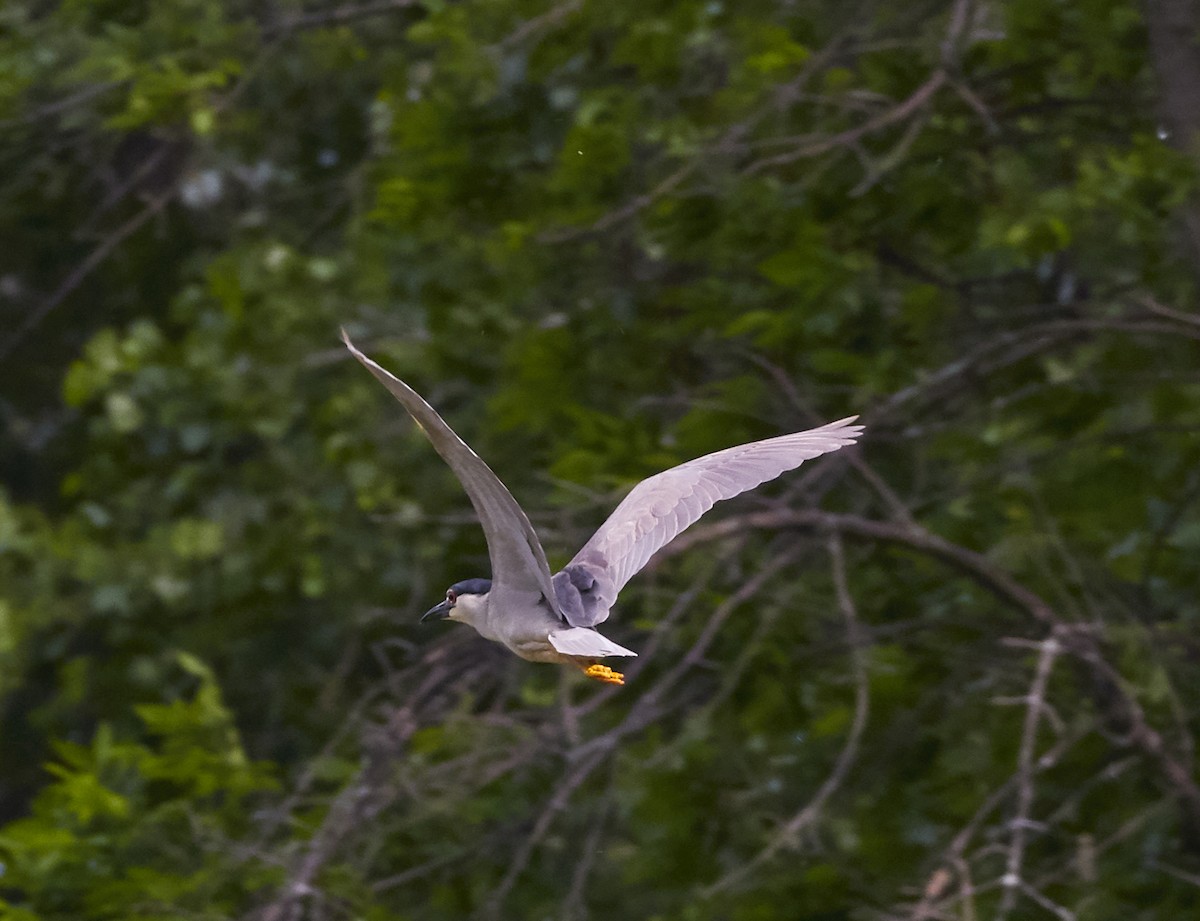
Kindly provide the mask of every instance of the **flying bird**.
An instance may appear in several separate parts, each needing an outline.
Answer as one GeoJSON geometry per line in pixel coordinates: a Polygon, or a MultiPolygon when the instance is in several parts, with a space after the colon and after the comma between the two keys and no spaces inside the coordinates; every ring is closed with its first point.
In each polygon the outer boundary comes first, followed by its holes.
{"type": "Polygon", "coordinates": [[[349,350],[401,403],[463,485],[486,535],[492,578],[472,578],[452,584],[441,601],[422,616],[421,622],[433,618],[463,622],[527,660],[579,666],[589,678],[622,685],[625,676],[596,660],[637,654],[604,637],[596,628],[607,619],[620,590],[659,550],[719,502],[750,490],[809,460],[854,443],[863,431],[852,416],[814,429],[733,447],[700,457],[645,479],[636,486],[563,570],[552,576],[542,546],[526,514],[492,470],[417,392],[357,349],[343,329],[342,338],[349,350]]]}

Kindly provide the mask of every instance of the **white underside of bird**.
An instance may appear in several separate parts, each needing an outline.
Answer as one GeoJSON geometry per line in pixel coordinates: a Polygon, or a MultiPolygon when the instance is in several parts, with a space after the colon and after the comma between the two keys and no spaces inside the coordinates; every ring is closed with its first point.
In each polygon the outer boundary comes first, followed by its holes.
{"type": "Polygon", "coordinates": [[[444,600],[424,615],[463,622],[527,660],[578,665],[590,678],[623,685],[624,677],[596,660],[637,654],[602,635],[595,627],[607,618],[621,588],[648,562],[652,555],[719,502],[751,489],[809,460],[854,443],[863,431],[852,416],[814,429],[729,448],[687,462],[639,482],[567,566],[551,578],[544,551],[528,518],[497,476],[414,390],[358,350],[343,330],[343,339],[350,352],[401,402],[461,482],[486,534],[492,579],[469,579],[449,587],[444,600]]]}

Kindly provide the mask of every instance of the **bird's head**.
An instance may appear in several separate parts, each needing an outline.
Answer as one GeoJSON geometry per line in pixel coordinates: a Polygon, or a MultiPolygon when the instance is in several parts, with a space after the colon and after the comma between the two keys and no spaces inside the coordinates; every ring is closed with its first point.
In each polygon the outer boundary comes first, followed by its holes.
{"type": "Polygon", "coordinates": [[[491,580],[480,578],[474,578],[455,583],[446,592],[445,599],[425,613],[421,618],[422,622],[431,619],[449,619],[474,625],[482,620],[487,604],[487,599],[491,586],[491,580]]]}

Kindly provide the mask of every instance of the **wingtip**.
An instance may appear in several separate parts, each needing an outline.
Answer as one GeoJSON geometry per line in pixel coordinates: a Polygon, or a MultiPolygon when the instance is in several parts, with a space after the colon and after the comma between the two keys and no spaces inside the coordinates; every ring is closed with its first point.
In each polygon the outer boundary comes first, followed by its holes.
{"type": "Polygon", "coordinates": [[[341,339],[348,350],[359,362],[364,363],[372,362],[352,341],[344,325],[340,330],[341,339]]]}
{"type": "Polygon", "coordinates": [[[853,425],[859,417],[858,415],[853,415],[828,424],[825,428],[848,432],[855,440],[865,433],[865,425],[853,425]]]}

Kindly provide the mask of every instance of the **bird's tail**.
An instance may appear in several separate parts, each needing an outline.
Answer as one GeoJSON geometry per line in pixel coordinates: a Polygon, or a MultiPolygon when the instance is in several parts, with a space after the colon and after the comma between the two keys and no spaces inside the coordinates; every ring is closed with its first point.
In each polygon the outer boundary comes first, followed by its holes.
{"type": "Polygon", "coordinates": [[[598,658],[613,656],[636,656],[636,653],[617,644],[590,628],[569,628],[549,633],[549,640],[555,650],[564,655],[581,657],[598,658]]]}

